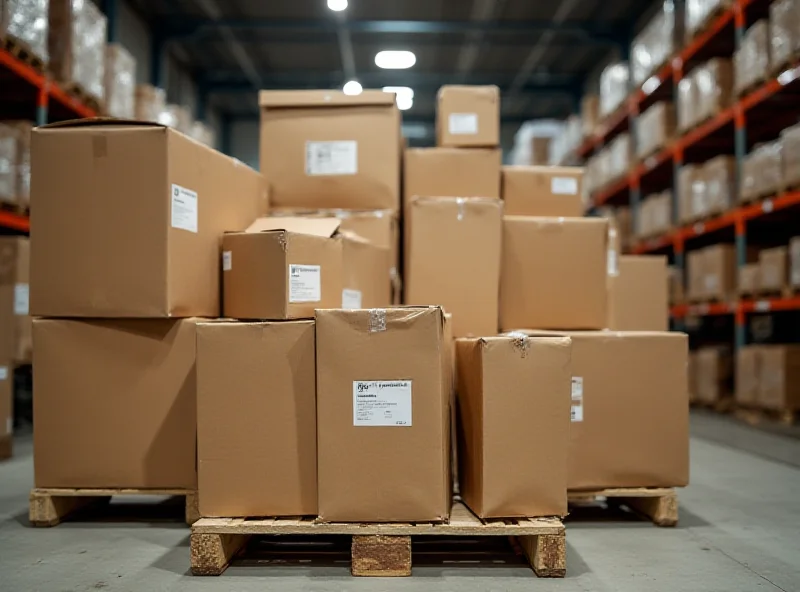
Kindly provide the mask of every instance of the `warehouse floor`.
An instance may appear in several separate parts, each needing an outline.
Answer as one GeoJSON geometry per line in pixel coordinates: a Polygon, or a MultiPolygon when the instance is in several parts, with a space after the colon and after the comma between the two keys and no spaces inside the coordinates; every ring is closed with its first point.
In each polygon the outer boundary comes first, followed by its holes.
{"type": "MultiPolygon", "coordinates": [[[[265,590],[406,590],[532,590],[656,592],[681,590],[706,591],[800,590],[800,439],[758,431],[708,415],[694,415],[692,421],[692,486],[680,493],[681,523],[677,529],[661,529],[622,515],[618,524],[604,520],[593,513],[573,518],[568,525],[568,577],[564,580],[535,580],[527,567],[515,564],[513,553],[508,555],[508,564],[458,565],[425,555],[423,567],[414,567],[415,577],[379,581],[350,578],[345,553],[327,553],[324,565],[308,564],[299,550],[291,566],[267,566],[266,561],[277,558],[269,550],[257,560],[233,566],[220,578],[197,578],[188,574],[189,553],[187,528],[164,517],[181,508],[163,503],[148,507],[148,513],[156,522],[97,522],[69,523],[50,529],[31,529],[27,522],[27,495],[32,482],[31,439],[18,437],[17,456],[0,465],[0,588],[4,591],[73,592],[87,590],[265,590]]],[[[122,518],[130,508],[126,503],[115,504],[108,510],[122,518]]]]}

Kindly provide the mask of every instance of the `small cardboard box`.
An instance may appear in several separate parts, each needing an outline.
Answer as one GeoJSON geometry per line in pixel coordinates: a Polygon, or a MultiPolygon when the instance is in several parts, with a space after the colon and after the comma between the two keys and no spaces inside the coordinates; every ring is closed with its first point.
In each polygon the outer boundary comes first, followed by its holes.
{"type": "Polygon", "coordinates": [[[264,319],[277,320],[313,318],[315,308],[338,307],[342,304],[343,276],[342,240],[336,236],[341,222],[335,218],[266,217],[258,219],[245,232],[227,233],[222,237],[223,299],[224,316],[239,319],[264,319]]]}
{"type": "Polygon", "coordinates": [[[245,165],[204,146],[174,130],[159,125],[119,120],[81,120],[36,128],[33,134],[32,160],[33,174],[31,223],[37,238],[31,244],[31,315],[55,317],[131,317],[154,318],[202,316],[217,317],[220,313],[219,243],[222,232],[244,228],[267,209],[266,187],[262,176],[245,165]]]}
{"type": "Polygon", "coordinates": [[[605,327],[607,316],[607,247],[608,221],[600,218],[549,218],[504,216],[500,298],[500,325],[503,331],[528,328],[563,329],[601,329],[605,327]]]}
{"type": "Polygon", "coordinates": [[[575,167],[504,166],[502,170],[502,194],[507,215],[539,216],[550,217],[580,217],[585,213],[582,198],[583,168],[575,167]]]}
{"type": "Polygon", "coordinates": [[[755,294],[759,291],[759,287],[761,283],[760,278],[761,267],[759,263],[748,263],[738,267],[738,293],[742,296],[747,296],[755,294]]]}
{"type": "Polygon", "coordinates": [[[420,522],[443,521],[448,517],[451,502],[450,459],[450,428],[451,369],[445,341],[445,320],[441,307],[406,307],[355,311],[317,310],[317,413],[319,518],[327,522],[420,522]]]}
{"type": "Polygon", "coordinates": [[[622,255],[619,259],[618,273],[609,275],[608,281],[609,291],[609,310],[608,329],[620,331],[665,331],[669,330],[668,315],[668,277],[666,256],[657,256],[622,255]]]}
{"type": "Polygon", "coordinates": [[[497,333],[502,234],[502,204],[499,200],[450,198],[417,198],[411,202],[409,248],[406,254],[405,295],[407,304],[440,305],[448,312],[453,314],[453,334],[457,337],[492,335],[497,333]]]}
{"type": "Polygon", "coordinates": [[[712,405],[729,397],[732,393],[732,387],[731,383],[733,370],[732,365],[731,352],[729,346],[711,346],[699,348],[695,354],[696,388],[696,400],[701,403],[712,405]]]}
{"type": "Polygon", "coordinates": [[[8,237],[0,237],[0,361],[8,361],[13,364],[31,362],[31,318],[29,314],[29,239],[25,237],[8,237]]]}
{"type": "Polygon", "coordinates": [[[340,91],[326,90],[301,91],[261,91],[259,98],[261,113],[260,142],[260,169],[269,181],[273,206],[283,208],[399,210],[401,147],[401,117],[392,94],[376,90],[367,90],[356,96],[349,96],[340,91]]]}
{"type": "Polygon", "coordinates": [[[372,308],[384,308],[390,306],[392,301],[391,277],[386,273],[390,266],[390,249],[378,246],[353,233],[343,233],[342,240],[343,272],[343,284],[341,308],[349,309],[372,308]]]}
{"type": "Polygon", "coordinates": [[[441,87],[438,93],[436,117],[437,145],[441,147],[497,147],[500,143],[500,92],[497,86],[468,86],[446,85],[441,87]]]}
{"type": "Polygon", "coordinates": [[[476,515],[482,518],[561,516],[567,514],[567,456],[570,426],[571,344],[570,338],[532,337],[513,335],[456,340],[458,379],[460,492],[465,502],[476,515]],[[525,455],[519,455],[519,434],[528,434],[525,455]]]}
{"type": "Polygon", "coordinates": [[[762,346],[760,374],[758,393],[758,405],[763,408],[781,411],[795,411],[800,410],[800,345],[770,345],[762,346]]]}
{"type": "Polygon", "coordinates": [[[227,321],[200,323],[197,329],[197,404],[198,488],[201,517],[283,516],[317,515],[316,442],[315,329],[313,320],[302,321],[241,323],[227,321]]]}
{"type": "Polygon", "coordinates": [[[789,272],[789,253],[786,246],[778,247],[760,250],[759,259],[759,287],[761,292],[777,293],[781,293],[788,288],[789,272]]]}
{"type": "Polygon", "coordinates": [[[32,372],[37,391],[34,400],[34,458],[36,487],[196,489],[196,319],[74,320],[34,319],[33,340],[37,358],[32,372]]]}
{"type": "Polygon", "coordinates": [[[737,404],[745,406],[754,406],[758,403],[759,381],[761,374],[761,356],[763,346],[757,345],[748,345],[738,349],[736,353],[735,384],[735,399],[737,404]]]}

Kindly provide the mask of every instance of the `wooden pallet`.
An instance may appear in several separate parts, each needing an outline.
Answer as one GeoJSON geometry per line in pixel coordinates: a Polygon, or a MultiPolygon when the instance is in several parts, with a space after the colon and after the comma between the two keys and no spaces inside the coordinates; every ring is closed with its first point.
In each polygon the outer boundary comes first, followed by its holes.
{"type": "Polygon", "coordinates": [[[0,460],[4,460],[12,457],[13,453],[13,435],[8,435],[0,437],[0,460]]]}
{"type": "Polygon", "coordinates": [[[571,506],[597,505],[604,498],[607,505],[612,506],[626,506],[635,512],[644,516],[658,526],[667,527],[676,526],[678,521],[678,503],[676,490],[672,488],[616,488],[587,491],[569,491],[568,498],[571,506]]]}
{"type": "Polygon", "coordinates": [[[191,571],[196,575],[221,575],[252,536],[311,535],[351,535],[351,573],[355,576],[370,576],[393,577],[411,575],[412,561],[411,545],[412,537],[433,536],[468,537],[498,536],[503,537],[516,537],[536,575],[540,577],[564,577],[566,572],[566,552],[565,531],[562,521],[556,518],[511,519],[481,521],[460,502],[454,502],[449,523],[384,524],[374,523],[321,523],[312,518],[278,518],[258,519],[202,518],[193,525],[190,541],[191,571]]]}
{"type": "Polygon", "coordinates": [[[27,64],[40,73],[44,73],[46,69],[46,61],[33,51],[28,44],[10,34],[6,33],[4,37],[1,33],[0,36],[0,46],[21,61],[27,64]]]}
{"type": "Polygon", "coordinates": [[[67,518],[71,514],[82,508],[96,504],[105,503],[109,501],[111,497],[120,495],[181,496],[185,497],[185,519],[187,524],[193,524],[199,517],[197,498],[196,492],[182,489],[128,489],[116,488],[104,489],[82,488],[78,489],[64,488],[35,488],[31,490],[29,501],[29,521],[33,526],[46,527],[56,526],[67,518]]]}
{"type": "Polygon", "coordinates": [[[792,409],[777,410],[738,406],[733,412],[734,417],[750,425],[755,426],[762,425],[766,423],[777,423],[788,426],[800,423],[800,412],[792,409]]]}
{"type": "Polygon", "coordinates": [[[97,97],[85,90],[81,84],[73,81],[61,82],[60,84],[66,93],[74,97],[83,104],[96,112],[98,115],[102,113],[103,109],[103,104],[97,97]]]}

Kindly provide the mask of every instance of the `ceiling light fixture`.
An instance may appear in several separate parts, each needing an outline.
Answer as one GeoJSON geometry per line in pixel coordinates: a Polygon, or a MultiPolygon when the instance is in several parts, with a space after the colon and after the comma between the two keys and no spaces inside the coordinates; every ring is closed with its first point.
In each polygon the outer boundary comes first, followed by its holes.
{"type": "Polygon", "coordinates": [[[344,94],[353,96],[361,94],[363,89],[362,85],[358,81],[352,80],[346,83],[343,87],[344,94]]]}
{"type": "Polygon", "coordinates": [[[396,103],[399,110],[403,111],[408,110],[413,106],[413,97],[406,95],[398,95],[396,99],[396,103]]]}
{"type": "Polygon", "coordinates": [[[344,11],[348,6],[348,0],[327,0],[327,5],[330,10],[335,11],[344,11]]]}
{"type": "Polygon", "coordinates": [[[416,57],[414,53],[410,51],[404,51],[384,50],[375,55],[375,64],[379,67],[385,69],[408,69],[415,65],[416,61],[416,57]]]}
{"type": "Polygon", "coordinates": [[[409,110],[413,105],[414,92],[412,88],[401,86],[388,86],[382,88],[383,92],[392,93],[396,94],[396,104],[400,110],[409,110]]]}

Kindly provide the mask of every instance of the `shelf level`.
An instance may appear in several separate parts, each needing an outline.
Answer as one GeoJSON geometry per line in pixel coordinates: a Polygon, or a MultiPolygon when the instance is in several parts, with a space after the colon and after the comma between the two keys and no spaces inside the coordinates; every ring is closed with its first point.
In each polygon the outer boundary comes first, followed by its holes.
{"type": "Polygon", "coordinates": [[[0,227],[1,227],[17,231],[29,233],[30,231],[30,222],[27,216],[16,214],[9,212],[0,210],[0,227]]]}
{"type": "Polygon", "coordinates": [[[773,312],[792,311],[800,310],[800,297],[781,298],[743,299],[735,302],[725,303],[708,303],[675,305],[670,308],[670,313],[673,318],[680,319],[689,316],[718,316],[735,314],[739,312],[747,314],[773,312]]]}

